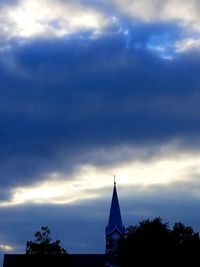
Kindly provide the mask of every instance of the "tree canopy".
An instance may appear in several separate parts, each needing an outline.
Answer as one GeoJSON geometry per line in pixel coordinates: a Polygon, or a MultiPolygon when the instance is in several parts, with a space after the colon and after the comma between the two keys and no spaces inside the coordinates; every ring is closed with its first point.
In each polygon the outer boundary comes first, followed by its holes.
{"type": "Polygon", "coordinates": [[[35,238],[35,240],[33,241],[27,241],[26,246],[26,254],[41,254],[39,255],[48,254],[52,254],[56,255],[63,254],[67,254],[66,250],[60,246],[60,240],[58,240],[52,241],[51,234],[51,232],[48,226],[42,226],[40,231],[38,231],[34,234],[35,238]]]}
{"type": "Polygon", "coordinates": [[[187,266],[195,266],[195,263],[199,261],[200,243],[199,233],[194,231],[191,226],[186,226],[181,222],[175,223],[172,229],[170,229],[168,223],[163,223],[161,218],[156,218],[152,220],[145,220],[141,221],[138,225],[134,226],[130,225],[127,229],[125,238],[119,245],[119,259],[120,265],[124,267],[135,266],[158,266],[163,267],[168,266],[172,267],[187,266]]]}

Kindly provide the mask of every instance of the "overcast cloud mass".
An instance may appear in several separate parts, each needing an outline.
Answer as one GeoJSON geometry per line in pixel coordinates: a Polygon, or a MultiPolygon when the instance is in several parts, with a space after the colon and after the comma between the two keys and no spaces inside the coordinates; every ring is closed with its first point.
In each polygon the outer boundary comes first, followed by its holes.
{"type": "Polygon", "coordinates": [[[107,222],[112,190],[114,172],[116,175],[124,224],[128,225],[136,223],[142,219],[160,216],[171,224],[180,220],[200,231],[199,207],[200,203],[200,81],[200,6],[199,1],[174,0],[122,0],[99,1],[81,0],[66,1],[58,0],[0,1],[0,197],[0,253],[24,253],[26,241],[32,239],[35,232],[43,225],[50,226],[54,239],[60,239],[64,247],[71,253],[104,253],[104,230],[107,222]],[[90,245],[85,241],[91,240],[90,245]]]}

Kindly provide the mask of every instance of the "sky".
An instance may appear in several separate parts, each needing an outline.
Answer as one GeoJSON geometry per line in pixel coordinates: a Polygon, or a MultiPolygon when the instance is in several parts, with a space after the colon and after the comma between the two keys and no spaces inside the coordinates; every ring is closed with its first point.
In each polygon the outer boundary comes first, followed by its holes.
{"type": "Polygon", "coordinates": [[[104,253],[105,245],[105,229],[108,219],[113,186],[113,177],[115,173],[123,222],[125,226],[133,225],[144,219],[160,217],[171,226],[178,220],[193,227],[195,231],[200,231],[200,104],[200,4],[198,0],[109,0],[0,0],[0,248],[1,261],[4,253],[24,253],[27,240],[34,240],[34,234],[42,226],[48,225],[52,232],[53,239],[60,239],[63,247],[70,253],[104,253]]]}

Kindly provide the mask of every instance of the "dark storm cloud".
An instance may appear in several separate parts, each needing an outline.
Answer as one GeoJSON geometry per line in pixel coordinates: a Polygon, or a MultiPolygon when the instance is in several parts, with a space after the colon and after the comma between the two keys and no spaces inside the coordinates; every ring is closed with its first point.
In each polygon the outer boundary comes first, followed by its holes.
{"type": "Polygon", "coordinates": [[[1,181],[2,185],[28,183],[36,179],[42,179],[43,174],[53,171],[72,171],[75,165],[85,161],[92,162],[89,156],[83,157],[92,150],[130,144],[158,144],[174,138],[180,138],[187,141],[194,137],[198,138],[200,129],[199,118],[199,82],[200,56],[198,51],[175,55],[174,60],[166,61],[148,49],[148,43],[152,40],[161,40],[163,45],[163,32],[173,32],[167,38],[166,43],[170,37],[174,41],[178,28],[165,24],[159,26],[155,24],[151,26],[139,26],[129,30],[129,36],[122,33],[109,34],[95,40],[89,38],[90,33],[74,36],[66,39],[30,41],[22,45],[16,42],[11,44],[12,48],[2,55],[0,78],[1,82],[0,99],[0,128],[0,159],[1,181]],[[152,36],[147,32],[154,32],[152,36]]]}

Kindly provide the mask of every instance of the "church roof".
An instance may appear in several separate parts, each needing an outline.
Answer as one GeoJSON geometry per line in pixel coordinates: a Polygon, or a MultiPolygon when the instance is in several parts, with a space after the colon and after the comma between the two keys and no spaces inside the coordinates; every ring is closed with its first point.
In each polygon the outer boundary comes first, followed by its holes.
{"type": "Polygon", "coordinates": [[[74,266],[77,267],[104,267],[105,265],[105,254],[72,254],[71,256],[73,260],[74,266]]]}
{"type": "Polygon", "coordinates": [[[105,254],[79,254],[57,255],[36,255],[16,254],[5,254],[4,256],[4,260],[3,267],[67,267],[100,267],[104,267],[105,263],[105,254]]]}
{"type": "Polygon", "coordinates": [[[112,199],[111,205],[109,218],[108,225],[106,228],[106,235],[108,235],[114,232],[114,231],[118,231],[121,235],[124,235],[125,233],[125,229],[123,225],[122,226],[122,221],[120,209],[117,192],[116,186],[116,182],[114,182],[114,185],[112,199]]]}

